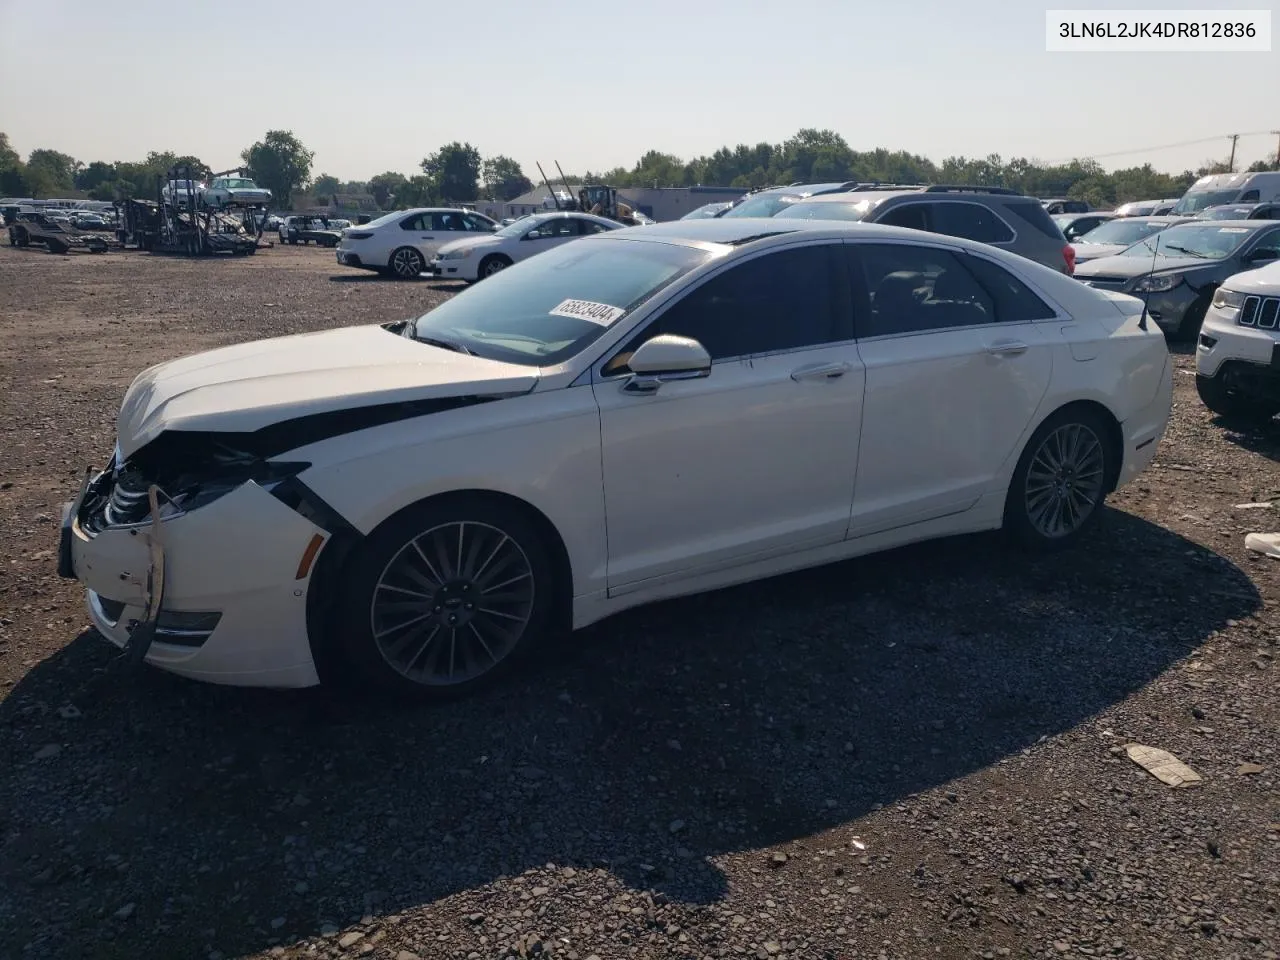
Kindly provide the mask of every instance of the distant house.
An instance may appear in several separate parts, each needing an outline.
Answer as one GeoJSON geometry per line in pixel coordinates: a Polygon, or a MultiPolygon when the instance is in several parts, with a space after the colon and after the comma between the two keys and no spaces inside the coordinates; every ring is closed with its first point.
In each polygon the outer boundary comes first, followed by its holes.
{"type": "MultiPolygon", "coordinates": [[[[656,221],[676,220],[704,204],[736,200],[744,194],[744,189],[734,188],[694,186],[690,187],[665,187],[661,188],[639,187],[619,188],[618,199],[656,221]]],[[[510,218],[556,209],[555,202],[546,186],[541,186],[504,204],[503,216],[510,218]]],[[[562,185],[555,190],[562,202],[568,198],[562,185]]],[[[580,184],[569,184],[575,198],[580,184]]]]}
{"type": "Polygon", "coordinates": [[[340,193],[317,197],[310,195],[299,195],[294,200],[294,207],[298,212],[352,219],[358,214],[379,214],[379,208],[376,200],[371,193],[357,193],[353,194],[340,193]]]}

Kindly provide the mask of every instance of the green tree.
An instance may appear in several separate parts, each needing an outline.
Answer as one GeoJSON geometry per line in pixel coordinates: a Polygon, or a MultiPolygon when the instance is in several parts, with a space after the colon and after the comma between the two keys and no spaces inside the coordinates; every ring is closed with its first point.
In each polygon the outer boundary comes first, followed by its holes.
{"type": "Polygon", "coordinates": [[[113,182],[118,178],[115,164],[99,161],[94,161],[82,169],[75,175],[75,186],[78,190],[92,191],[101,185],[113,182]]]}
{"type": "Polygon", "coordinates": [[[505,201],[509,201],[533,189],[532,181],[525,176],[519,164],[509,157],[499,155],[483,161],[482,172],[484,189],[487,196],[505,201]]]}
{"type": "Polygon", "coordinates": [[[473,145],[455,141],[444,146],[421,162],[422,171],[434,183],[438,196],[445,201],[454,202],[475,201],[478,197],[478,181],[480,177],[482,164],[479,151],[473,145]]]}
{"type": "Polygon", "coordinates": [[[26,164],[28,180],[39,180],[40,188],[44,193],[75,190],[75,176],[81,165],[72,156],[55,150],[41,148],[31,151],[26,164]]]}
{"type": "Polygon", "coordinates": [[[1255,172],[1265,172],[1273,170],[1280,170],[1280,156],[1269,160],[1265,159],[1259,160],[1255,162],[1248,167],[1246,172],[1254,173],[1255,172]]]}
{"type": "Polygon", "coordinates": [[[337,178],[327,174],[319,174],[310,186],[312,194],[316,197],[317,202],[321,202],[321,197],[329,197],[336,193],[341,192],[341,183],[337,178]]]}
{"type": "Polygon", "coordinates": [[[406,176],[393,171],[387,171],[371,178],[368,185],[368,189],[380,209],[391,209],[407,180],[406,176]]]}
{"type": "Polygon", "coordinates": [[[254,179],[272,192],[275,204],[286,209],[291,209],[293,191],[307,185],[314,156],[290,130],[271,130],[266,133],[264,138],[244,150],[241,155],[254,179]]]}
{"type": "Polygon", "coordinates": [[[25,166],[22,162],[20,156],[10,144],[7,134],[0,132],[0,194],[7,196],[26,196],[29,192],[29,187],[25,175],[25,166]]]}

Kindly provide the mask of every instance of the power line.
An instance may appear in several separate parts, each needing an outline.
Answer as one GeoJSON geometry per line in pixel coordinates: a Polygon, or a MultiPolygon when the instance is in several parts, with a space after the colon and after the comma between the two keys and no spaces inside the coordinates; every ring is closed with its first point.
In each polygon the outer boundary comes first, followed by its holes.
{"type": "Polygon", "coordinates": [[[1275,131],[1254,131],[1240,134],[1226,134],[1169,144],[1104,153],[1085,155],[1080,155],[1060,160],[1050,161],[1055,165],[1068,163],[1074,160],[1092,160],[1167,150],[1230,139],[1234,137],[1249,137],[1269,135],[1273,135],[1275,131]]]}

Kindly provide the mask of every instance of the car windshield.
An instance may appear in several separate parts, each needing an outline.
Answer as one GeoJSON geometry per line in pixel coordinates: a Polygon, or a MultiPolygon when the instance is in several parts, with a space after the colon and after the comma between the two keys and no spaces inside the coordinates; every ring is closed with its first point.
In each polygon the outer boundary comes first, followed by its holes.
{"type": "Polygon", "coordinates": [[[1166,228],[1167,224],[1159,222],[1118,219],[1099,225],[1079,238],[1078,242],[1089,244],[1132,244],[1150,235],[1166,228]]]}
{"type": "Polygon", "coordinates": [[[721,215],[726,218],[772,217],[791,201],[801,199],[796,195],[772,194],[761,194],[743,201],[736,206],[721,215]]]}
{"type": "Polygon", "coordinates": [[[1190,257],[1202,259],[1221,260],[1235,252],[1253,232],[1250,228],[1208,225],[1186,224],[1170,228],[1140,241],[1122,252],[1122,256],[1139,256],[1169,258],[1181,258],[1190,257]]]}
{"type": "Polygon", "coordinates": [[[552,366],[574,356],[608,330],[610,326],[664,288],[713,256],[709,251],[667,243],[599,238],[566,244],[523,261],[458,294],[416,320],[406,332],[418,339],[451,344],[482,357],[533,366],[552,366]]]}
{"type": "Polygon", "coordinates": [[[846,202],[801,201],[788,203],[776,213],[775,219],[797,219],[854,221],[861,220],[869,210],[871,205],[867,202],[846,202]]]}
{"type": "Polygon", "coordinates": [[[1240,193],[1238,188],[1231,189],[1188,191],[1178,202],[1174,207],[1172,212],[1176,214],[1194,213],[1211,206],[1216,206],[1234,201],[1240,193]]]}

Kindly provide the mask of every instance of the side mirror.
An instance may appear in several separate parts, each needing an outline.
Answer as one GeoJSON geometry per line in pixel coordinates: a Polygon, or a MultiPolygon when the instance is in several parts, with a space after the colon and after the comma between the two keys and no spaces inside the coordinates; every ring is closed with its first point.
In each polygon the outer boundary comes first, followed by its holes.
{"type": "Polygon", "coordinates": [[[622,388],[625,392],[638,393],[655,393],[663,382],[696,379],[708,377],[711,369],[711,357],[705,348],[696,340],[674,335],[662,334],[645,341],[632,355],[627,364],[632,373],[622,388]]]}
{"type": "Polygon", "coordinates": [[[1274,250],[1264,248],[1253,251],[1244,258],[1247,263],[1256,263],[1270,261],[1280,258],[1280,253],[1274,250]]]}

